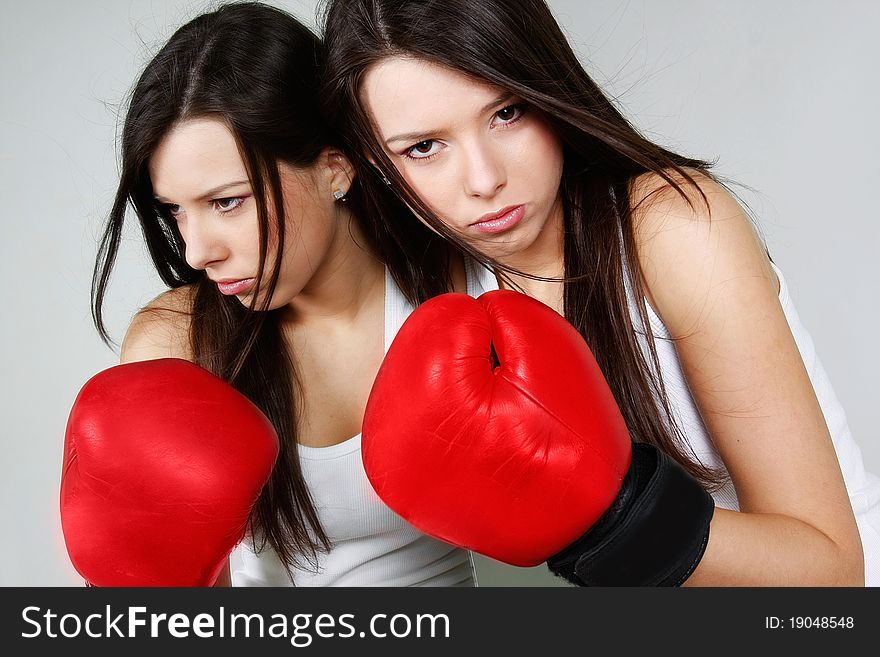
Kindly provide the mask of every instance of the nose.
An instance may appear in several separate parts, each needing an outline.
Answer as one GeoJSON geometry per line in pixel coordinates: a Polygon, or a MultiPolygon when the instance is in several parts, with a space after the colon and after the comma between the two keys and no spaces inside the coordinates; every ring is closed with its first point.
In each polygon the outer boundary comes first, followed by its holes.
{"type": "Polygon", "coordinates": [[[463,165],[465,191],[472,196],[484,198],[492,198],[506,185],[506,171],[503,158],[500,153],[495,152],[490,144],[484,143],[474,143],[465,149],[465,161],[463,165]]]}
{"type": "Polygon", "coordinates": [[[180,231],[185,244],[185,260],[190,267],[197,270],[206,270],[211,264],[224,260],[229,254],[222,237],[221,233],[210,218],[201,217],[190,214],[186,217],[184,225],[180,226],[180,231]]]}

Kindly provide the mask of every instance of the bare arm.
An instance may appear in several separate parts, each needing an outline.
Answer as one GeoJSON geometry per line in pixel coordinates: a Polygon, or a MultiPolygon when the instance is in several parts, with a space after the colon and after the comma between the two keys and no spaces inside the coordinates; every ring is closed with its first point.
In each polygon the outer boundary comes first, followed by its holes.
{"type": "Polygon", "coordinates": [[[659,188],[634,214],[638,253],[647,297],[672,334],[687,381],[705,424],[736,488],[741,512],[716,509],[704,558],[686,584],[691,585],[864,585],[861,542],[833,444],[820,407],[778,299],[778,283],[763,248],[743,210],[721,186],[702,177],[699,184],[708,197],[711,214],[693,189],[694,210],[674,191],[649,175],[636,183],[634,198],[659,188]]]}

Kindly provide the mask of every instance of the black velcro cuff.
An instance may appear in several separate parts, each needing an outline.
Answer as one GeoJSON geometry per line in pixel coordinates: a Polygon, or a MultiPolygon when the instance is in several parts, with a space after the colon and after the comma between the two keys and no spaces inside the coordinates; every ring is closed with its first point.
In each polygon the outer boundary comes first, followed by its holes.
{"type": "Polygon", "coordinates": [[[600,542],[578,557],[574,568],[576,576],[587,586],[679,586],[692,574],[703,555],[708,541],[709,527],[714,511],[713,498],[681,466],[656,447],[643,443],[635,443],[633,447],[631,470],[632,497],[600,542]]]}

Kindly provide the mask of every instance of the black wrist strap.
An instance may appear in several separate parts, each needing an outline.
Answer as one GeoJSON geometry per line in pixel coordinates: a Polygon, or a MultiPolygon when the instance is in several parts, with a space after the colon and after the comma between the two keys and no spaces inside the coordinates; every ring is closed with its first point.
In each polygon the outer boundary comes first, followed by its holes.
{"type": "Polygon", "coordinates": [[[584,586],[679,586],[692,574],[703,555],[708,541],[709,527],[714,511],[713,498],[681,466],[656,447],[645,443],[634,443],[632,462],[616,500],[601,518],[576,542],[547,561],[552,572],[576,584],[584,586]]]}

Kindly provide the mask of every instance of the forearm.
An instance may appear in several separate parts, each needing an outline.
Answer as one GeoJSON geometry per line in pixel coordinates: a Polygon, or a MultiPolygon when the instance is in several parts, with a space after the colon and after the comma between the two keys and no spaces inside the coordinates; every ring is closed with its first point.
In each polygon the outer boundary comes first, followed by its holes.
{"type": "Polygon", "coordinates": [[[745,513],[716,508],[710,527],[709,538],[705,553],[697,568],[683,585],[688,586],[864,586],[864,563],[860,545],[839,544],[811,525],[792,517],[775,514],[745,513]]]}

